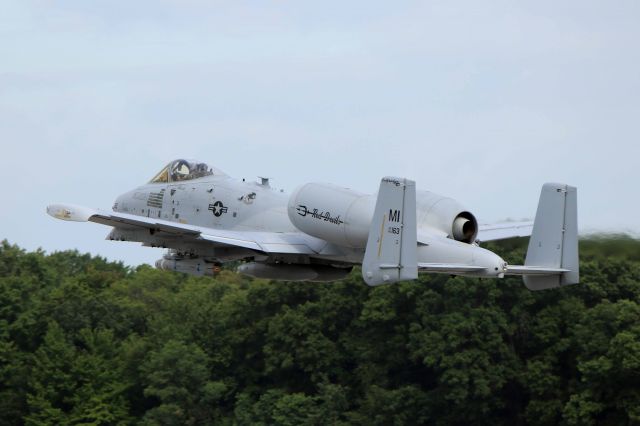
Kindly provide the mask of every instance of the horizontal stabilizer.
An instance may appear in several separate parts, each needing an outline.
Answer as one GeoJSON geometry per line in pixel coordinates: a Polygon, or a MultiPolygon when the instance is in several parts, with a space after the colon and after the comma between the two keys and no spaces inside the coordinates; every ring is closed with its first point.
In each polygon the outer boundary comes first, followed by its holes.
{"type": "Polygon", "coordinates": [[[460,264],[429,263],[418,263],[418,268],[419,272],[449,273],[454,274],[469,272],[479,272],[485,270],[486,268],[481,266],[460,264]]]}
{"type": "Polygon", "coordinates": [[[561,268],[552,268],[531,266],[515,265],[508,265],[505,274],[508,275],[524,275],[522,276],[531,275],[558,275],[563,273],[570,272],[570,270],[561,268]]]}

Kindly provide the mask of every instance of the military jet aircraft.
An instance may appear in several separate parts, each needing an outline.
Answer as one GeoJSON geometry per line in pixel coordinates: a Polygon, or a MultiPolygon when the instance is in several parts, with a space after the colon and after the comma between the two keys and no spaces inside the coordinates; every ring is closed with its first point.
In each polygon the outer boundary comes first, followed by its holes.
{"type": "Polygon", "coordinates": [[[577,206],[577,188],[564,184],[548,183],[543,185],[534,222],[506,223],[480,226],[475,216],[453,199],[423,190],[417,191],[415,182],[406,178],[382,177],[377,194],[365,194],[352,189],[325,183],[305,183],[289,195],[272,188],[265,177],[259,183],[233,179],[220,170],[201,162],[179,159],[171,162],[148,182],[118,197],[111,212],[67,204],[53,204],[47,207],[48,214],[59,219],[84,222],[89,221],[114,227],[107,236],[108,240],[141,242],[145,246],[169,248],[168,253],[155,263],[157,268],[199,275],[214,275],[224,262],[241,261],[239,272],[258,278],[297,281],[332,281],[344,278],[355,265],[361,265],[364,282],[373,286],[418,278],[419,273],[441,273],[464,276],[501,278],[507,275],[522,275],[526,286],[533,291],[578,283],[577,206]],[[484,241],[531,235],[524,265],[509,265],[498,255],[479,246],[484,241]]]}

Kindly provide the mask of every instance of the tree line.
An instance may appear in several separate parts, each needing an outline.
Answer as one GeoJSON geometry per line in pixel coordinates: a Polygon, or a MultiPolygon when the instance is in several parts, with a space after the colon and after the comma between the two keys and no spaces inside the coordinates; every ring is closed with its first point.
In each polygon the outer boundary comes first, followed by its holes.
{"type": "MultiPolygon", "coordinates": [[[[74,251],[52,253],[28,252],[5,241],[0,245],[0,425],[132,424],[153,425],[293,425],[518,424],[615,425],[640,423],[640,242],[624,235],[581,239],[581,284],[549,291],[529,292],[517,276],[496,281],[426,274],[416,281],[372,288],[364,284],[357,269],[347,279],[332,283],[275,282],[252,279],[224,269],[215,279],[160,271],[147,266],[133,268],[74,251]]],[[[522,263],[527,239],[514,239],[489,246],[511,263],[522,263]]]]}

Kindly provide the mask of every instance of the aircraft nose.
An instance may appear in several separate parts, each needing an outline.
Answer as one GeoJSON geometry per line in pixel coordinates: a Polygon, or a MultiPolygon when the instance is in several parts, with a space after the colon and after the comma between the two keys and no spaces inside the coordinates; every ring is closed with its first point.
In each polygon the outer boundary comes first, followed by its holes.
{"type": "Polygon", "coordinates": [[[128,199],[131,198],[131,192],[127,192],[118,196],[115,200],[113,206],[112,205],[112,210],[118,212],[122,212],[126,206],[127,202],[128,199]]]}

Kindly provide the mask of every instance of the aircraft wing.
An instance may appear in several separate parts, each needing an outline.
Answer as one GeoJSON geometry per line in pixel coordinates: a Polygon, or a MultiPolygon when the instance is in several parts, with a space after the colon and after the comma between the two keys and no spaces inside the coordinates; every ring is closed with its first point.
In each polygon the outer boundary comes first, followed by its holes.
{"type": "Polygon", "coordinates": [[[516,237],[522,237],[531,236],[533,227],[533,221],[524,221],[520,222],[505,222],[501,223],[480,225],[478,230],[477,241],[482,242],[506,239],[516,237]]]}
{"type": "Polygon", "coordinates": [[[187,240],[198,241],[206,241],[216,245],[242,247],[266,253],[287,254],[316,254],[326,245],[325,241],[310,236],[306,234],[293,232],[273,232],[222,230],[179,223],[156,218],[152,218],[117,212],[107,212],[90,208],[65,204],[54,204],[47,207],[47,214],[62,220],[84,222],[89,221],[119,228],[138,229],[148,229],[151,233],[160,232],[183,237],[187,240]]]}

